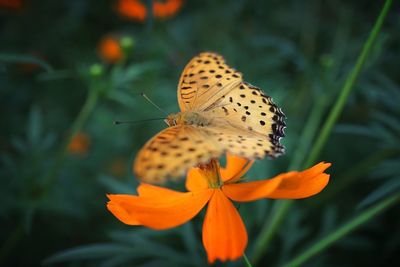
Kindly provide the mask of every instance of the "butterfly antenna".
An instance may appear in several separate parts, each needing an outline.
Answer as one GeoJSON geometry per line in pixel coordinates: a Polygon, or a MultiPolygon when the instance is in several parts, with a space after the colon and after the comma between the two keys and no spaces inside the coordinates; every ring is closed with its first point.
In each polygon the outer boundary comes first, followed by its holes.
{"type": "Polygon", "coordinates": [[[150,121],[161,120],[165,120],[165,118],[151,118],[153,119],[148,119],[136,121],[116,121],[112,122],[116,125],[125,124],[133,124],[142,123],[150,121]]]}
{"type": "Polygon", "coordinates": [[[141,93],[142,98],[143,97],[150,103],[160,111],[166,115],[168,115],[168,113],[164,110],[161,108],[151,100],[148,96],[143,93],[141,93]]]}

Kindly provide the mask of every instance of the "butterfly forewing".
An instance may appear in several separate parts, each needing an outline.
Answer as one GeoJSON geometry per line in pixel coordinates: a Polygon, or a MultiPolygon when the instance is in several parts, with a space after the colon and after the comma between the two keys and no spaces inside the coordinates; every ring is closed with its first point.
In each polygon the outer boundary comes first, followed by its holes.
{"type": "Polygon", "coordinates": [[[225,94],[231,90],[242,81],[242,74],[227,65],[221,55],[209,52],[204,52],[193,58],[186,66],[182,73],[178,86],[178,100],[181,111],[197,110],[196,111],[204,110],[212,105],[225,94]]]}
{"type": "Polygon", "coordinates": [[[220,156],[222,152],[219,144],[214,142],[214,139],[210,139],[205,129],[197,126],[179,125],[165,129],[148,141],[138,154],[135,160],[134,167],[134,172],[142,181],[150,183],[164,183],[169,178],[173,180],[182,176],[187,169],[196,165],[209,161],[211,158],[220,156]]]}

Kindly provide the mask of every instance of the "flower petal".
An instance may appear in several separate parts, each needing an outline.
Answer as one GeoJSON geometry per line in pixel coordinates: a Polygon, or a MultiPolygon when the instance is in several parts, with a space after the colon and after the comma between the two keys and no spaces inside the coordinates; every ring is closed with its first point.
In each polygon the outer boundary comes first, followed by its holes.
{"type": "Polygon", "coordinates": [[[128,224],[135,225],[140,224],[155,229],[165,229],[175,227],[184,223],[192,218],[203,208],[210,198],[212,194],[212,190],[208,189],[200,191],[183,193],[153,186],[149,187],[146,185],[140,196],[118,195],[108,195],[111,201],[106,205],[114,215],[123,222],[128,224]],[[151,187],[158,188],[152,191],[151,187]],[[160,195],[156,195],[155,192],[160,192],[160,195]],[[169,190],[173,192],[168,193],[169,190]]]}
{"type": "Polygon", "coordinates": [[[283,198],[288,199],[296,199],[309,197],[318,193],[328,184],[330,175],[323,172],[332,165],[330,163],[326,163],[322,162],[310,168],[301,172],[291,172],[279,175],[278,177],[282,178],[282,181],[277,189],[267,196],[265,197],[279,199],[283,198]]]}
{"type": "Polygon", "coordinates": [[[222,190],[226,196],[233,200],[241,202],[251,201],[266,197],[276,190],[282,181],[281,177],[277,177],[277,178],[266,180],[257,181],[241,183],[223,185],[222,190]]]}
{"type": "Polygon", "coordinates": [[[128,213],[126,209],[124,208],[123,207],[124,203],[129,203],[135,201],[135,196],[127,195],[108,194],[107,197],[111,200],[107,203],[107,207],[110,212],[121,221],[126,224],[131,225],[140,225],[140,224],[135,218],[133,214],[128,213]]]}
{"type": "Polygon", "coordinates": [[[243,222],[237,210],[220,189],[215,189],[209,203],[203,226],[203,243],[208,256],[209,263],[213,263],[217,259],[223,261],[230,260],[234,260],[242,256],[247,244],[247,233],[243,222]]]}
{"type": "Polygon", "coordinates": [[[222,179],[224,183],[232,183],[237,181],[249,170],[252,165],[254,161],[251,161],[245,158],[242,158],[238,156],[231,155],[227,153],[227,163],[225,168],[221,168],[220,170],[222,179]]]}
{"type": "Polygon", "coordinates": [[[138,186],[137,191],[140,197],[150,197],[155,199],[159,198],[163,198],[164,196],[169,197],[174,196],[172,195],[179,196],[183,193],[182,192],[176,191],[166,188],[158,186],[151,185],[151,184],[142,183],[138,186]]]}
{"type": "Polygon", "coordinates": [[[188,171],[187,175],[186,184],[186,189],[193,192],[203,190],[207,188],[208,188],[208,184],[206,180],[201,173],[201,170],[198,168],[192,168],[188,171]]]}

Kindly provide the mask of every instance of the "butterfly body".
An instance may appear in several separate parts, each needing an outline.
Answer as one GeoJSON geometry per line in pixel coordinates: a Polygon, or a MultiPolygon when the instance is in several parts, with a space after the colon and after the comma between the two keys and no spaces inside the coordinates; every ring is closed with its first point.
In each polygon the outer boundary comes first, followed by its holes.
{"type": "Polygon", "coordinates": [[[171,114],[166,118],[166,122],[169,126],[184,125],[195,125],[203,127],[209,125],[211,120],[197,112],[187,111],[189,112],[181,112],[173,114],[171,114]]]}
{"type": "Polygon", "coordinates": [[[261,159],[266,156],[273,158],[283,153],[284,149],[279,140],[284,136],[285,115],[261,89],[242,80],[242,74],[226,64],[222,56],[209,52],[204,52],[193,58],[184,69],[178,85],[178,101],[181,112],[169,115],[165,120],[169,127],[150,139],[139,152],[134,163],[134,172],[142,181],[150,183],[162,183],[169,179],[179,178],[191,167],[207,163],[213,158],[217,158],[227,153],[250,159],[261,159]]]}

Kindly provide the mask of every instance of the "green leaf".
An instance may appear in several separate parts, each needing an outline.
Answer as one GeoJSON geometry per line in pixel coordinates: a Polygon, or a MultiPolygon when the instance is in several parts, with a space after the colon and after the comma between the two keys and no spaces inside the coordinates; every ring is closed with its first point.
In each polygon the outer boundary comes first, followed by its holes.
{"type": "Polygon", "coordinates": [[[185,245],[190,255],[193,264],[197,266],[204,266],[206,263],[205,259],[201,257],[199,251],[200,251],[199,246],[199,241],[195,234],[195,233],[192,221],[189,221],[179,228],[185,245]]]}
{"type": "Polygon", "coordinates": [[[118,179],[116,178],[111,176],[105,175],[101,175],[99,178],[100,183],[101,183],[106,186],[107,190],[108,189],[107,193],[129,194],[136,194],[135,186],[136,185],[116,180],[118,179]]]}
{"type": "Polygon", "coordinates": [[[392,196],[388,197],[361,213],[357,215],[346,223],[341,226],[331,233],[322,238],[306,249],[296,257],[291,260],[287,263],[282,266],[286,267],[293,267],[300,266],[312,257],[320,253],[327,248],[345,236],[361,226],[366,222],[396,203],[400,200],[400,193],[392,196]]]}
{"type": "MultiPolygon", "coordinates": [[[[120,90],[111,90],[108,96],[111,99],[130,108],[135,107],[137,104],[137,98],[133,97],[132,95],[120,90]]],[[[137,96],[138,98],[138,95],[137,96]]]]}
{"type": "Polygon", "coordinates": [[[33,147],[34,147],[38,146],[42,132],[42,115],[38,107],[33,107],[29,115],[27,131],[27,137],[29,144],[33,147]]]}
{"type": "MultiPolygon", "coordinates": [[[[372,118],[380,122],[386,127],[389,129],[391,129],[399,134],[400,134],[400,121],[398,117],[391,115],[393,114],[389,114],[382,112],[375,112],[372,114],[372,118]]],[[[400,138],[400,135],[397,137],[400,138]]]]}
{"type": "MultiPolygon", "coordinates": [[[[392,178],[400,176],[400,165],[399,163],[400,159],[399,157],[388,160],[386,160],[379,165],[371,174],[371,177],[373,177],[373,179],[385,179],[389,177],[392,178]]],[[[399,151],[397,151],[398,155],[399,151]]]]}
{"type": "Polygon", "coordinates": [[[362,125],[348,124],[339,124],[335,126],[335,131],[336,133],[345,134],[351,134],[363,136],[376,139],[379,139],[379,134],[374,131],[371,131],[371,128],[367,126],[362,125]]]}
{"type": "Polygon", "coordinates": [[[156,68],[157,64],[149,62],[141,64],[134,64],[130,65],[125,68],[120,67],[122,66],[117,65],[114,67],[111,73],[111,81],[112,87],[116,89],[121,88],[132,88],[133,85],[132,82],[140,78],[144,73],[148,71],[156,68]]]}
{"type": "Polygon", "coordinates": [[[384,183],[375,190],[365,198],[361,201],[361,203],[357,205],[357,209],[362,209],[376,202],[377,201],[398,191],[400,191],[400,176],[398,176],[384,183]]]}
{"type": "Polygon", "coordinates": [[[32,56],[28,55],[18,54],[6,53],[8,54],[3,53],[1,54],[0,55],[0,62],[12,63],[35,64],[39,66],[48,72],[52,72],[53,68],[45,61],[37,57],[32,56]]]}
{"type": "Polygon", "coordinates": [[[65,250],[54,255],[44,260],[42,264],[47,265],[62,262],[76,260],[105,258],[113,256],[117,254],[131,254],[135,255],[135,251],[133,247],[129,246],[112,243],[101,243],[95,244],[82,246],[65,250]]]}
{"type": "Polygon", "coordinates": [[[122,254],[117,254],[114,256],[110,257],[99,263],[98,267],[105,267],[124,266],[128,266],[130,261],[132,261],[138,257],[137,255],[132,253],[132,254],[125,255],[127,254],[120,255],[122,254]]]}

